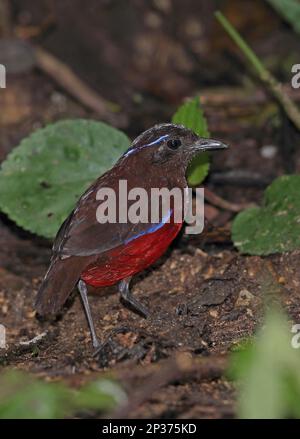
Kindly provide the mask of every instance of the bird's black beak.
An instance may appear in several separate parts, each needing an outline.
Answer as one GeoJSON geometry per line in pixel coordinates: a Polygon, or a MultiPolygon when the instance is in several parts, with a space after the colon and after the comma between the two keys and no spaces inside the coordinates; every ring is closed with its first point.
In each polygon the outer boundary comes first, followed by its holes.
{"type": "Polygon", "coordinates": [[[198,140],[193,144],[192,148],[196,154],[196,152],[207,151],[212,151],[216,150],[227,149],[228,147],[229,146],[219,141],[211,139],[203,139],[203,138],[198,140]]]}

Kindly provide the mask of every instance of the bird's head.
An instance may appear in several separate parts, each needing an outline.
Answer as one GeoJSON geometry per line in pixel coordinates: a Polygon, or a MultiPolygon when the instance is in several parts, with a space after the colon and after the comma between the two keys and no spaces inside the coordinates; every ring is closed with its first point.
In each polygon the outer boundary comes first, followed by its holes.
{"type": "Polygon", "coordinates": [[[144,132],[134,140],[130,149],[125,153],[125,157],[142,155],[144,160],[148,160],[155,165],[167,164],[174,167],[180,165],[184,170],[193,158],[201,152],[208,151],[218,150],[227,148],[227,146],[221,142],[216,140],[198,137],[192,130],[183,127],[185,126],[168,123],[156,125],[144,132]]]}

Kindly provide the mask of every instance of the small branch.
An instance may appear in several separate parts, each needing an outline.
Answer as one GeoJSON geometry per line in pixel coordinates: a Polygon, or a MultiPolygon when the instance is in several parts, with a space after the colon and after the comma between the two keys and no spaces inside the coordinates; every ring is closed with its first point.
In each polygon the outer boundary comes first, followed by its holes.
{"type": "Polygon", "coordinates": [[[22,346],[27,346],[34,345],[38,343],[44,338],[47,336],[47,331],[40,334],[39,334],[32,339],[31,339],[27,341],[22,341],[18,343],[22,346]]]}
{"type": "Polygon", "coordinates": [[[11,5],[10,5],[8,0],[0,0],[0,31],[2,35],[2,37],[8,38],[12,36],[13,34],[13,29],[11,15],[11,5]]]}
{"type": "Polygon", "coordinates": [[[173,358],[165,361],[163,366],[155,373],[130,397],[128,403],[124,406],[120,408],[110,417],[123,419],[131,416],[134,411],[142,404],[149,400],[156,391],[174,382],[180,381],[180,382],[191,379],[191,378],[199,380],[212,380],[220,378],[225,372],[227,365],[227,361],[225,356],[201,358],[192,358],[188,353],[180,353],[173,358]]]}
{"type": "Polygon", "coordinates": [[[109,102],[104,99],[80,79],[69,67],[54,56],[43,49],[39,47],[35,47],[35,54],[37,66],[54,80],[71,95],[88,108],[98,113],[102,119],[119,126],[124,126],[124,117],[117,113],[119,109],[118,105],[109,102]]]}
{"type": "MultiPolygon", "coordinates": [[[[270,99],[270,94],[264,89],[257,89],[246,92],[243,88],[236,86],[229,86],[225,88],[220,86],[209,89],[203,89],[201,96],[201,101],[203,105],[217,108],[221,106],[222,107],[227,105],[241,107],[256,107],[258,105],[264,105],[269,103],[270,99]]],[[[286,83],[282,85],[285,94],[298,103],[300,100],[300,89],[292,89],[290,83],[286,83]]]]}
{"type": "Polygon", "coordinates": [[[265,67],[250,47],[238,32],[231,24],[222,13],[219,11],[215,13],[217,19],[224,28],[228,34],[240,49],[256,71],[260,79],[267,87],[282,107],[290,119],[300,132],[300,111],[292,100],[284,91],[283,85],[277,81],[269,71],[265,67]]]}
{"type": "Polygon", "coordinates": [[[212,172],[209,177],[209,181],[215,184],[224,185],[228,185],[248,187],[257,187],[264,188],[269,185],[273,181],[275,177],[269,176],[264,176],[258,173],[246,170],[247,169],[234,169],[234,170],[219,172],[212,172]]]}
{"type": "Polygon", "coordinates": [[[208,189],[206,187],[204,191],[204,196],[207,201],[213,205],[222,209],[227,210],[233,212],[239,212],[245,209],[246,208],[251,207],[254,205],[251,203],[244,203],[238,204],[230,202],[226,200],[225,200],[208,189]]]}

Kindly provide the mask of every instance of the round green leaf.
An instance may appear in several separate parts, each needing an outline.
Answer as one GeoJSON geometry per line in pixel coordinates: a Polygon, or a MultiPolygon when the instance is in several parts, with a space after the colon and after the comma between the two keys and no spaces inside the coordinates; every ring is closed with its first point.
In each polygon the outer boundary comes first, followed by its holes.
{"type": "Polygon", "coordinates": [[[78,119],[57,122],[37,131],[22,141],[20,145],[14,149],[3,163],[0,172],[0,208],[4,212],[21,227],[39,235],[52,239],[56,234],[61,224],[74,207],[76,202],[80,196],[94,180],[110,168],[124,151],[129,147],[130,142],[126,135],[118,130],[102,122],[78,119]]]}
{"type": "Polygon", "coordinates": [[[263,255],[294,250],[300,248],[300,175],[291,175],[277,178],[266,190],[264,198],[264,202],[262,208],[249,208],[237,215],[234,221],[232,229],[232,235],[234,243],[242,252],[250,254],[263,255]]]}

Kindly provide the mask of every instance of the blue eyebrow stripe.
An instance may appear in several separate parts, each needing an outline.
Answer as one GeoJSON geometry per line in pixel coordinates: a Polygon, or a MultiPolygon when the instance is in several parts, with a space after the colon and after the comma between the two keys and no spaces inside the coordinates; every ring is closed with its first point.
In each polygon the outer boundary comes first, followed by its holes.
{"type": "Polygon", "coordinates": [[[124,243],[125,245],[134,240],[146,234],[154,233],[155,232],[165,225],[170,218],[173,211],[173,209],[171,209],[168,213],[162,220],[161,222],[153,225],[152,224],[150,228],[145,231],[143,231],[132,237],[131,237],[124,241],[124,243]]]}
{"type": "Polygon", "coordinates": [[[169,134],[167,134],[162,136],[150,143],[144,145],[139,148],[132,147],[127,150],[124,155],[126,157],[135,152],[146,147],[151,146],[152,146],[159,143],[166,138],[169,137],[169,134]]]}
{"type": "Polygon", "coordinates": [[[151,146],[160,142],[166,138],[169,137],[169,134],[164,135],[162,136],[150,143],[145,145],[145,147],[150,146],[151,146]]]}

